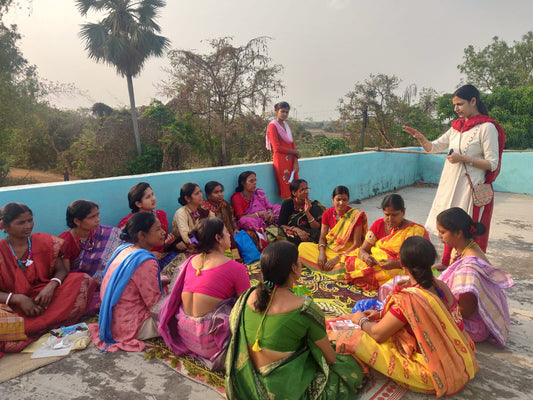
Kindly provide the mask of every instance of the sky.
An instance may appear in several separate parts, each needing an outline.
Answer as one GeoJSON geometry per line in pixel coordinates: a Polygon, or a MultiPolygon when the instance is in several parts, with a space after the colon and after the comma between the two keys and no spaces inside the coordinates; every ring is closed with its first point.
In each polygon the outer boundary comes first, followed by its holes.
{"type": "MultiPolygon", "coordinates": [[[[286,88],[284,94],[271,103],[283,100],[290,102],[292,116],[298,119],[328,120],[338,118],[338,101],[358,83],[377,73],[397,76],[402,82],[402,88],[415,83],[419,89],[430,86],[440,93],[451,93],[464,78],[456,67],[463,62],[464,50],[470,44],[479,50],[491,43],[493,37],[497,36],[511,44],[533,28],[533,0],[294,0],[276,1],[254,0],[168,0],[158,19],[163,35],[171,41],[171,48],[208,52],[207,39],[230,36],[234,45],[243,45],[257,36],[269,36],[269,55],[274,63],[284,66],[281,78],[286,88]]],[[[83,94],[49,99],[60,108],[90,107],[97,101],[113,107],[127,107],[129,103],[126,80],[118,75],[113,68],[105,64],[98,64],[88,58],[79,34],[81,24],[99,21],[103,16],[92,13],[85,17],[80,17],[73,0],[33,0],[30,9],[11,10],[5,21],[17,24],[21,36],[20,47],[26,59],[37,67],[39,75],[49,81],[75,85],[83,94]]],[[[165,101],[157,86],[167,78],[168,60],[164,57],[149,59],[140,75],[133,80],[137,106],[149,104],[153,97],[165,101]]]]}

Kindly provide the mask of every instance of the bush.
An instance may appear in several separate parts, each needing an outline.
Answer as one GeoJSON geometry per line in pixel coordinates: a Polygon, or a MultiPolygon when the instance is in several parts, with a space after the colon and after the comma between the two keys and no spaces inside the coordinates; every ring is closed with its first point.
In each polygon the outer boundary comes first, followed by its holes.
{"type": "Polygon", "coordinates": [[[156,172],[160,172],[163,159],[163,154],[160,148],[154,145],[142,144],[142,155],[137,157],[133,160],[127,163],[127,169],[129,173],[133,175],[156,172]]]}
{"type": "Polygon", "coordinates": [[[315,148],[320,156],[330,155],[343,154],[352,152],[351,148],[348,145],[344,139],[334,138],[328,138],[323,136],[319,138],[319,143],[315,147],[315,148]]]}

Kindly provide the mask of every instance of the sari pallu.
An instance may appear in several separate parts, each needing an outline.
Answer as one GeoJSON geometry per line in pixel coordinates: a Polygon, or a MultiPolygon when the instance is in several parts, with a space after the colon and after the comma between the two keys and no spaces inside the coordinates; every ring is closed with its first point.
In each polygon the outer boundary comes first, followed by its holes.
{"type": "Polygon", "coordinates": [[[470,318],[464,318],[465,330],[471,334],[473,341],[482,341],[488,338],[488,342],[504,348],[510,326],[510,316],[506,297],[503,290],[511,287],[515,284],[509,274],[492,266],[481,258],[470,256],[460,259],[447,268],[439,278],[449,286],[453,294],[457,297],[462,294],[471,293],[476,296],[478,309],[470,318]]]}
{"type": "MultiPolygon", "coordinates": [[[[344,356],[338,355],[335,364],[328,365],[325,360],[321,351],[312,341],[308,340],[304,346],[285,358],[260,368],[256,370],[250,358],[244,325],[244,312],[249,295],[256,288],[251,288],[238,299],[230,316],[230,325],[232,336],[226,359],[226,394],[228,399],[252,399],[267,400],[274,399],[352,399],[357,391],[361,386],[363,378],[361,368],[356,360],[351,356],[344,356]]],[[[301,308],[301,313],[325,329],[323,313],[309,297],[301,308]]]]}
{"type": "MultiPolygon", "coordinates": [[[[90,250],[80,249],[80,253],[70,266],[70,272],[83,272],[87,274],[97,281],[98,287],[100,286],[103,276],[103,272],[109,260],[118,246],[124,242],[120,238],[120,229],[110,226],[101,225],[93,232],[94,238],[94,247],[90,250]]],[[[87,314],[94,315],[99,310],[101,302],[99,290],[95,290],[88,306],[87,314]]],[[[71,235],[70,230],[65,233],[71,235]]]]}
{"type": "Polygon", "coordinates": [[[352,354],[371,367],[389,377],[399,384],[413,391],[434,394],[438,397],[451,395],[460,391],[479,369],[474,355],[473,344],[465,333],[461,331],[444,305],[437,297],[427,290],[415,287],[411,287],[398,290],[391,295],[385,307],[384,313],[395,303],[407,319],[412,334],[404,327],[380,344],[361,329],[340,332],[338,334],[330,332],[330,339],[336,339],[337,353],[352,354]]]}
{"type": "Polygon", "coordinates": [[[159,323],[158,330],[168,347],[177,355],[188,354],[199,359],[205,363],[207,367],[213,370],[217,370],[223,368],[227,348],[230,340],[229,315],[235,302],[235,297],[224,300],[211,312],[202,317],[194,317],[186,315],[183,310],[181,297],[184,286],[187,267],[192,269],[192,256],[182,266],[180,273],[172,288],[171,294],[165,298],[160,307],[158,315],[159,323]]]}
{"type": "Polygon", "coordinates": [[[90,250],[81,249],[79,254],[75,261],[72,264],[70,268],[72,272],[85,272],[100,283],[103,277],[103,272],[108,262],[116,248],[124,242],[120,238],[120,229],[110,226],[100,225],[93,233],[95,242],[93,248],[90,250]]]}
{"type": "Polygon", "coordinates": [[[234,223],[233,211],[230,205],[224,200],[218,204],[213,203],[209,200],[203,201],[202,207],[212,212],[217,218],[221,219],[231,235],[235,234],[234,233],[234,223]]]}
{"type": "MultiPolygon", "coordinates": [[[[26,345],[37,339],[46,330],[56,328],[62,325],[70,325],[77,322],[88,308],[88,302],[97,286],[96,282],[85,273],[70,273],[64,280],[61,285],[55,289],[51,302],[41,315],[34,317],[27,317],[21,310],[14,307],[14,311],[24,319],[24,332],[30,337],[28,341],[20,342],[0,342],[0,348],[4,346],[6,352],[19,352],[26,345]]],[[[6,240],[0,240],[0,290],[17,294],[23,294],[34,299],[49,282],[54,273],[56,260],[63,240],[53,236],[41,233],[35,233],[31,235],[33,264],[27,266],[24,271],[19,267],[6,240]]]]}
{"type": "MultiPolygon", "coordinates": [[[[272,210],[275,218],[274,223],[277,223],[281,206],[277,204],[272,205],[267,199],[263,190],[257,189],[252,195],[246,215],[253,214],[258,212],[272,210]]],[[[257,231],[267,227],[269,225],[260,217],[242,217],[238,219],[238,227],[241,229],[257,231]]]]}
{"type": "MultiPolygon", "coordinates": [[[[359,257],[359,249],[357,249],[343,257],[346,267],[346,279],[350,282],[357,286],[367,287],[369,289],[376,289],[395,276],[404,274],[403,268],[386,270],[377,265],[370,267],[363,261],[359,257]]],[[[399,261],[399,255],[400,247],[407,238],[413,236],[423,236],[429,240],[429,236],[424,227],[412,221],[397,231],[393,232],[377,241],[371,250],[371,254],[378,262],[383,259],[399,261]]]]}
{"type": "MultiPolygon", "coordinates": [[[[328,233],[326,237],[326,245],[325,250],[327,260],[335,257],[353,245],[352,236],[353,238],[353,230],[360,219],[362,220],[362,239],[364,239],[367,229],[367,218],[365,213],[357,209],[353,208],[348,210],[332,229],[328,233]]],[[[299,252],[299,258],[305,265],[314,269],[318,272],[326,275],[333,279],[337,279],[341,280],[345,278],[345,266],[342,255],[340,261],[331,271],[324,271],[319,267],[317,263],[319,255],[319,248],[317,244],[305,242],[300,244],[298,248],[299,252]]]]}

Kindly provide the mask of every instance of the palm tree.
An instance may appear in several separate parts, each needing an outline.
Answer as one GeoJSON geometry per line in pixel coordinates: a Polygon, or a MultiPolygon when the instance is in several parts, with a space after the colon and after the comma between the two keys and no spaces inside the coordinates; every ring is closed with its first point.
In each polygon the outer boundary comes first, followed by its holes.
{"type": "Polygon", "coordinates": [[[169,45],[169,40],[157,34],[161,29],[155,21],[159,9],[165,6],[165,0],[76,0],[77,8],[82,16],[87,16],[88,11],[104,12],[108,14],[99,23],[89,23],[82,25],[80,36],[85,43],[85,48],[88,52],[89,58],[114,66],[118,74],[126,77],[127,81],[133,125],[138,155],[141,155],[141,144],[134,95],[132,78],[140,73],[146,60],[152,56],[161,57],[169,45]]]}

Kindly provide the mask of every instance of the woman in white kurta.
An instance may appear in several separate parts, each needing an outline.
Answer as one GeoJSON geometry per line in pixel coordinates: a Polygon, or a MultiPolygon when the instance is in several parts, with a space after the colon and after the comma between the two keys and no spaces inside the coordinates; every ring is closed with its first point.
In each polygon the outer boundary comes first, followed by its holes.
{"type": "MultiPolygon", "coordinates": [[[[472,189],[468,181],[465,171],[465,166],[473,185],[493,182],[499,172],[505,139],[503,131],[497,123],[489,117],[485,106],[479,98],[479,92],[473,85],[465,85],[458,89],[454,94],[452,99],[455,111],[461,119],[453,121],[450,129],[435,141],[430,142],[422,133],[411,127],[404,126],[404,130],[416,138],[427,152],[438,153],[448,148],[449,152],[441,176],[438,188],[425,227],[434,234],[438,234],[436,226],[436,216],[441,212],[452,207],[460,207],[468,213],[477,222],[484,221],[485,226],[490,226],[490,221],[493,203],[484,207],[483,213],[473,205],[472,189]]],[[[480,238],[480,247],[486,250],[488,235],[488,230],[485,236],[480,238]]],[[[443,256],[443,264],[448,266],[449,260],[448,248],[443,256]]]]}

